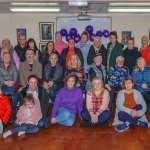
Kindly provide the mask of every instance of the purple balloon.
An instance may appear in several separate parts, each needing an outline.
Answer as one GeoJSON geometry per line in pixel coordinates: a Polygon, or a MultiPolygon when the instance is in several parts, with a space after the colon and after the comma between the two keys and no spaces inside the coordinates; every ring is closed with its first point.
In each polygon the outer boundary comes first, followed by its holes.
{"type": "Polygon", "coordinates": [[[62,36],[67,36],[67,30],[65,29],[61,29],[60,32],[62,36]]]}
{"type": "Polygon", "coordinates": [[[93,41],[95,37],[95,34],[93,33],[91,34],[90,35],[90,40],[93,41]]]}
{"type": "Polygon", "coordinates": [[[67,43],[70,39],[71,38],[70,35],[67,35],[66,38],[67,43]]]}
{"type": "Polygon", "coordinates": [[[103,32],[103,36],[106,38],[110,37],[109,36],[109,31],[108,30],[104,30],[103,32]]]}
{"type": "Polygon", "coordinates": [[[77,35],[77,29],[75,28],[71,28],[69,32],[69,35],[72,37],[76,37],[77,35]]]}
{"type": "Polygon", "coordinates": [[[92,34],[93,30],[94,30],[93,27],[94,26],[88,25],[85,30],[90,34],[92,34]]]}
{"type": "Polygon", "coordinates": [[[96,36],[102,37],[103,36],[103,32],[101,31],[97,31],[96,34],[96,36]]]}
{"type": "Polygon", "coordinates": [[[76,34],[78,35],[74,38],[76,44],[77,43],[81,40],[79,39],[81,39],[80,34],[76,34]]]}

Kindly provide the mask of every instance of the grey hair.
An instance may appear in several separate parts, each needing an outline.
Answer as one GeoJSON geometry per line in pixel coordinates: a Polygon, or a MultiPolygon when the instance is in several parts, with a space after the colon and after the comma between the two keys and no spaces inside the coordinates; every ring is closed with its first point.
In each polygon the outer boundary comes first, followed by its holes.
{"type": "Polygon", "coordinates": [[[56,56],[56,57],[58,61],[58,55],[55,53],[51,53],[53,54],[50,54],[49,58],[50,60],[52,56],[56,56]]]}
{"type": "Polygon", "coordinates": [[[118,56],[116,59],[116,64],[118,60],[120,60],[124,61],[124,57],[122,56],[118,56]]]}

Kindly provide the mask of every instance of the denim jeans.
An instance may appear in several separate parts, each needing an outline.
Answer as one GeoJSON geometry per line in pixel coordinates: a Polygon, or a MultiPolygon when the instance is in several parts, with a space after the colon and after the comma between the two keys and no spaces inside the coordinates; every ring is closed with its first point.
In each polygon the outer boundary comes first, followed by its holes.
{"type": "Polygon", "coordinates": [[[52,102],[53,103],[54,103],[56,95],[56,94],[59,90],[61,87],[60,85],[52,85],[54,86],[50,87],[49,92],[49,96],[52,102]]]}
{"type": "Polygon", "coordinates": [[[38,126],[39,127],[43,127],[45,124],[46,119],[43,117],[38,121],[37,127],[38,126]]]}
{"type": "MultiPolygon", "coordinates": [[[[118,114],[118,119],[123,122],[129,121],[128,122],[133,125],[137,125],[138,121],[139,118],[140,120],[140,117],[133,117],[127,113],[123,111],[120,111],[118,114]]],[[[137,105],[132,109],[138,110],[136,111],[141,110],[142,110],[142,106],[143,105],[139,104],[137,105]]]]}
{"type": "Polygon", "coordinates": [[[17,91],[14,95],[12,99],[11,104],[12,113],[14,114],[18,111],[17,104],[19,108],[20,105],[21,99],[19,92],[17,91]]]}
{"type": "Polygon", "coordinates": [[[2,91],[7,95],[12,95],[13,96],[15,92],[15,87],[13,86],[8,86],[4,84],[2,86],[2,91]]]}
{"type": "Polygon", "coordinates": [[[21,131],[25,131],[25,133],[35,133],[39,131],[39,128],[35,125],[31,124],[27,124],[23,123],[24,124],[18,125],[10,131],[13,133],[15,133],[21,131]]]}
{"type": "MultiPolygon", "coordinates": [[[[98,121],[97,124],[102,124],[108,120],[111,116],[111,112],[108,110],[103,111],[98,117],[98,121]]],[[[87,109],[83,110],[81,113],[81,117],[84,119],[88,121],[92,124],[91,119],[91,117],[87,109]]]]}
{"type": "MultiPolygon", "coordinates": [[[[46,120],[43,116],[38,122],[37,127],[41,128],[42,127],[45,125],[45,120],[46,120]]],[[[17,124],[15,119],[13,123],[14,127],[16,127],[21,126],[17,124]]]]}
{"type": "Polygon", "coordinates": [[[74,124],[75,120],[75,114],[72,113],[67,110],[66,108],[61,107],[59,108],[58,109],[56,115],[56,122],[62,125],[67,126],[72,126],[74,124]]]}

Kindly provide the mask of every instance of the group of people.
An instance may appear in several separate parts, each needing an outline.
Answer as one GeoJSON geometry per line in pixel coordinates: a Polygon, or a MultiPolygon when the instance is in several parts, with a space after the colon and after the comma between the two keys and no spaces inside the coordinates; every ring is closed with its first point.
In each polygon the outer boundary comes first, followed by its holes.
{"type": "Polygon", "coordinates": [[[149,127],[149,124],[145,116],[147,110],[147,106],[150,101],[150,48],[148,35],[141,38],[142,45],[139,51],[135,44],[134,38],[129,39],[127,47],[124,49],[123,45],[117,41],[117,35],[116,31],[110,32],[109,41],[106,49],[99,36],[95,36],[93,43],[89,40],[89,36],[88,32],[84,31],[81,36],[80,42],[76,44],[73,38],[69,39],[68,44],[62,41],[62,37],[59,31],[55,33],[55,42],[49,41],[43,51],[38,50],[35,40],[31,37],[27,42],[24,36],[19,37],[18,45],[13,48],[11,46],[10,39],[3,39],[0,51],[0,135],[4,131],[10,118],[14,126],[14,128],[8,131],[4,132],[3,137],[5,138],[14,133],[18,133],[18,136],[27,133],[35,133],[39,131],[39,128],[45,126],[47,128],[56,123],[66,126],[73,126],[77,114],[84,120],[80,125],[80,127],[92,126],[106,124],[111,116],[112,112],[112,104],[115,99],[113,94],[117,94],[115,116],[113,123],[116,130],[120,132],[128,129],[131,125],[135,125],[145,127],[149,127]],[[48,116],[49,106],[49,102],[53,104],[51,116],[48,116]],[[84,100],[83,95],[85,95],[86,106],[84,109],[83,102],[84,100]]]}

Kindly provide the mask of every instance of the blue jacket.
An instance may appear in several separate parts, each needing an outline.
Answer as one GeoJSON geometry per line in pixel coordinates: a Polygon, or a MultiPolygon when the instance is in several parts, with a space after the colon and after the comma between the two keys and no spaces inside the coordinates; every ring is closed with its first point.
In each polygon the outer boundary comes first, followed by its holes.
{"type": "Polygon", "coordinates": [[[135,84],[135,89],[136,89],[141,92],[148,91],[150,91],[150,67],[149,66],[145,66],[144,70],[142,71],[141,69],[136,73],[134,69],[133,68],[132,75],[133,79],[135,83],[134,86],[135,84]],[[143,83],[145,83],[149,86],[148,87],[147,89],[143,89],[142,86],[143,83]]]}

